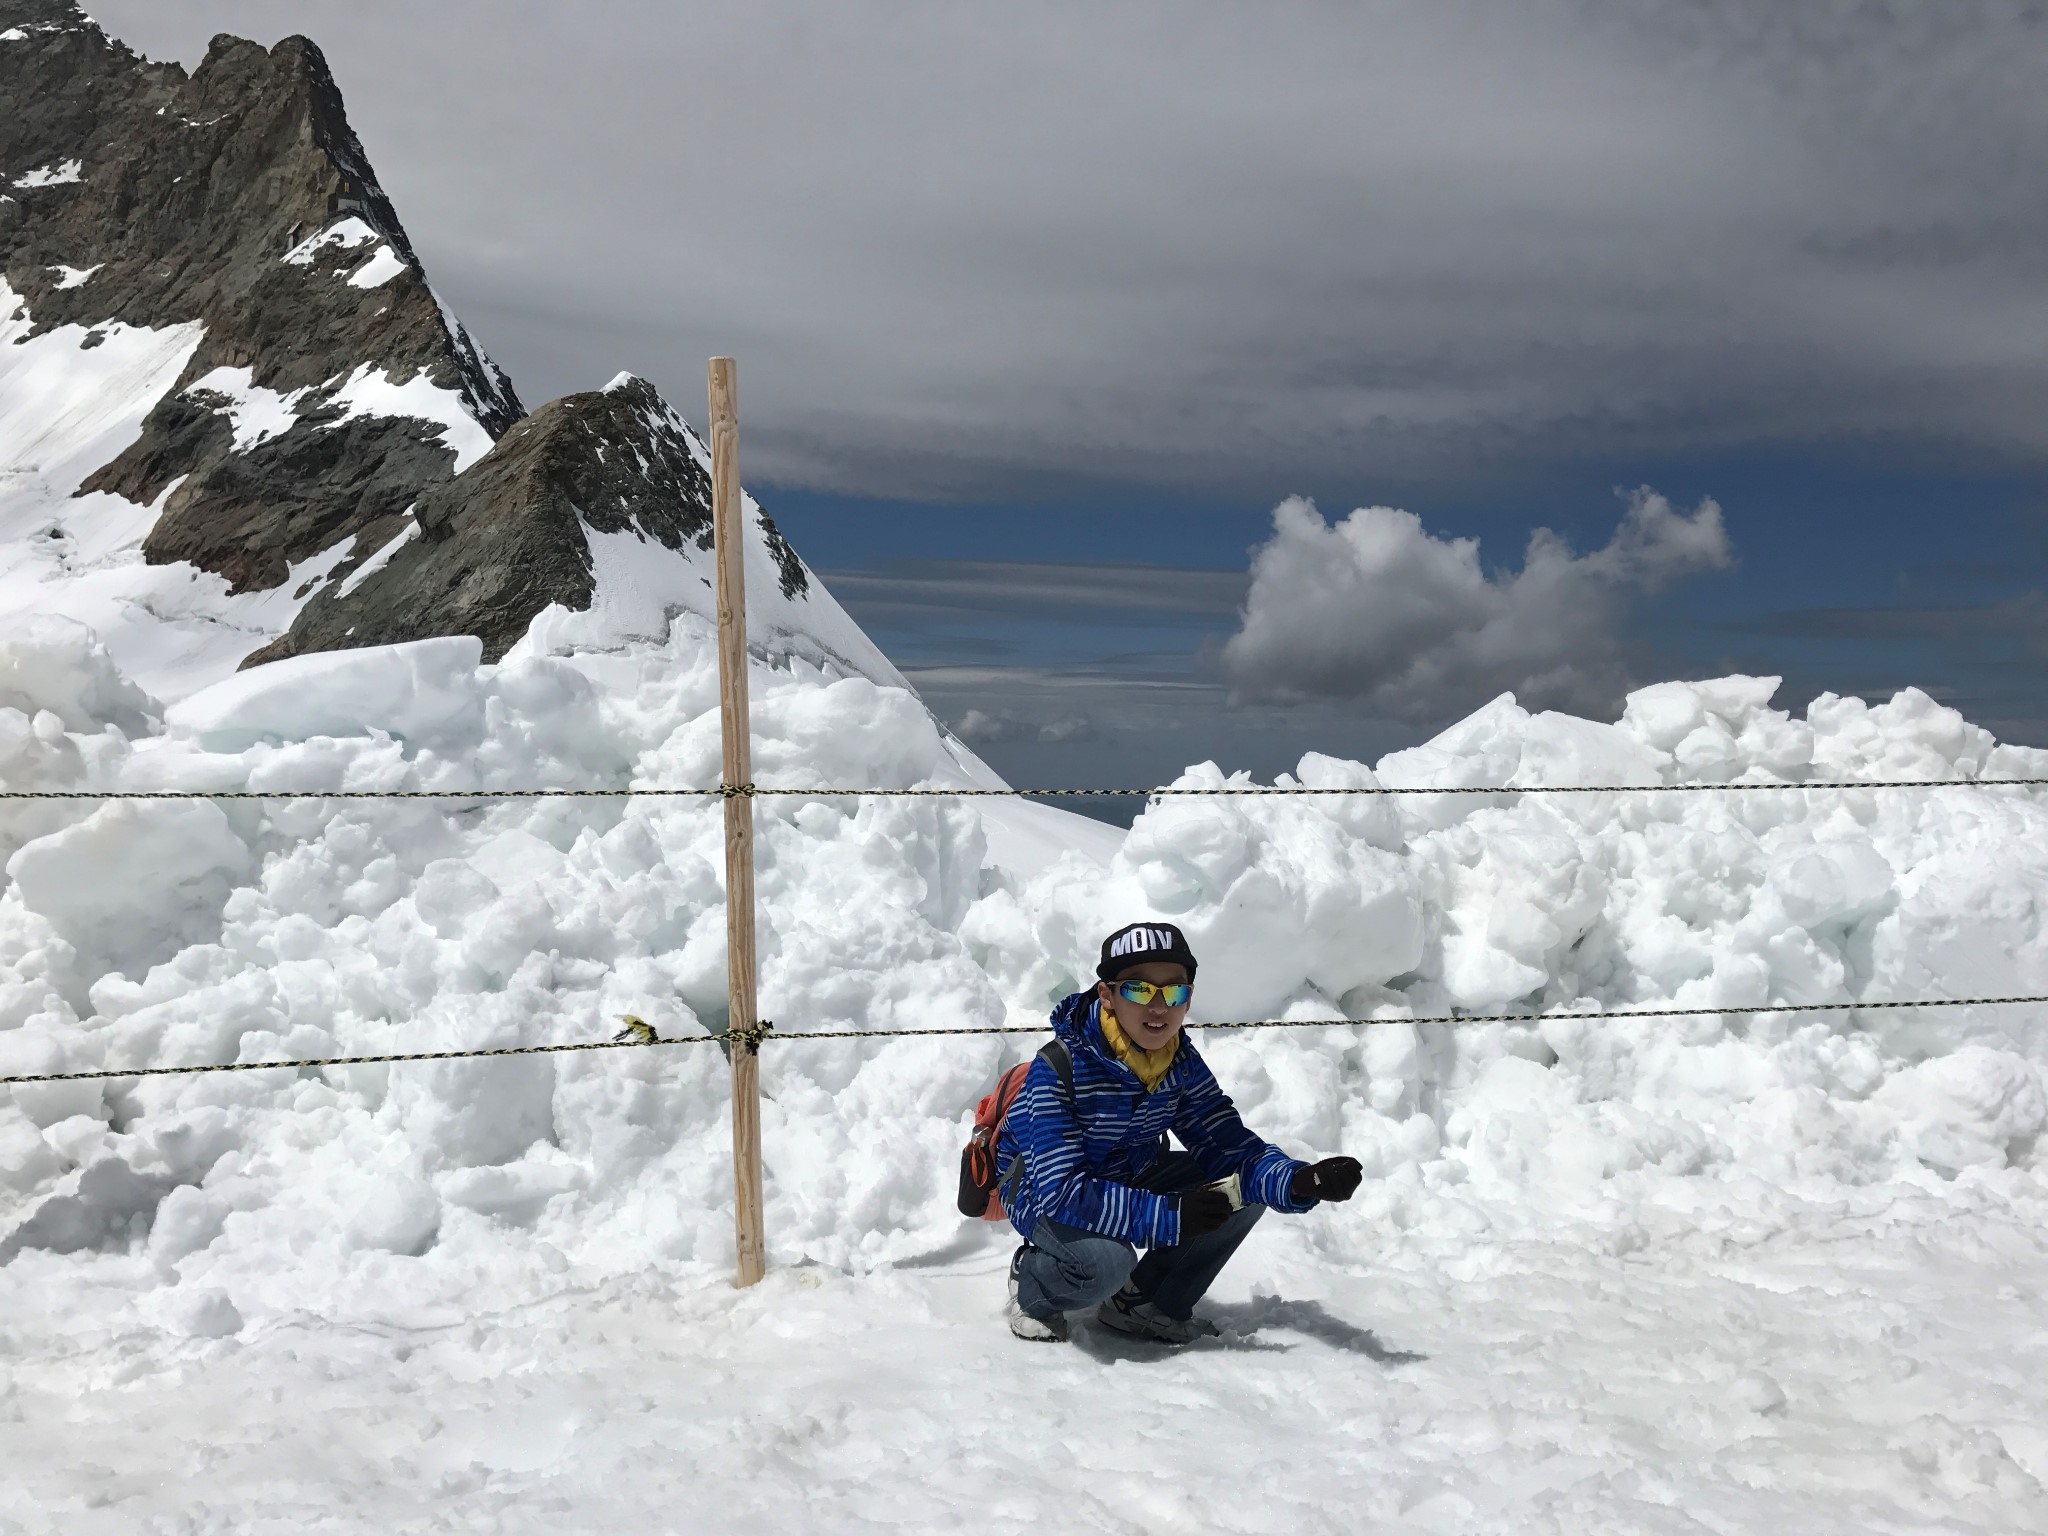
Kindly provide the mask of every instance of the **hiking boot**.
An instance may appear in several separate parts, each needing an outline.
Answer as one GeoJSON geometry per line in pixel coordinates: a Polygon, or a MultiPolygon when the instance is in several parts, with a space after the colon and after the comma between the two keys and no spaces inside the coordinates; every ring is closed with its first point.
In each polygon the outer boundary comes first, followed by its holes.
{"type": "Polygon", "coordinates": [[[1102,1303],[1097,1313],[1097,1321],[1102,1326],[1116,1332],[1169,1345],[1183,1345],[1200,1338],[1217,1336],[1220,1331],[1213,1323],[1194,1317],[1179,1319],[1169,1317],[1152,1304],[1142,1300],[1127,1286],[1102,1303]]]}
{"type": "Polygon", "coordinates": [[[1019,1265],[1029,1245],[1018,1247],[1010,1265],[1005,1316],[1011,1332],[1021,1339],[1037,1342],[1066,1342],[1069,1337],[1067,1320],[1063,1312],[1041,1318],[1024,1311],[1019,1298],[1019,1265]]]}

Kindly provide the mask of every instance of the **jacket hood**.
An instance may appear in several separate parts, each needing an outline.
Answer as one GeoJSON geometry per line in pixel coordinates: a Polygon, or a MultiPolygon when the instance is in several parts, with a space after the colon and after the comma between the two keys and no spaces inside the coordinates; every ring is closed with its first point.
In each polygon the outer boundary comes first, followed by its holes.
{"type": "Polygon", "coordinates": [[[1050,1019],[1051,1029],[1072,1049],[1087,1049],[1099,1056],[1104,1055],[1099,1035],[1093,1026],[1093,1007],[1095,996],[1092,988],[1066,997],[1054,1007],[1050,1019]]]}
{"type": "Polygon", "coordinates": [[[1118,1073],[1128,1075],[1133,1085],[1138,1084],[1135,1074],[1108,1049],[1095,1022],[1096,996],[1091,989],[1069,995],[1054,1008],[1050,1021],[1054,1033],[1068,1045],[1070,1052],[1085,1052],[1118,1073]]]}

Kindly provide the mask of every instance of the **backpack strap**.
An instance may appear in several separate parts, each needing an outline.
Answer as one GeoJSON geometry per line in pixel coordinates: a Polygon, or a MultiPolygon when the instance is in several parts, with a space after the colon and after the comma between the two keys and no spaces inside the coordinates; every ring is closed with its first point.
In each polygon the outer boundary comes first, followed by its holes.
{"type": "Polygon", "coordinates": [[[1065,1041],[1056,1036],[1036,1053],[1051,1064],[1071,1100],[1074,1087],[1073,1064],[1070,1050],[1065,1041]]]}
{"type": "MultiPolygon", "coordinates": [[[[1073,1097],[1074,1084],[1073,1063],[1069,1046],[1057,1036],[1040,1048],[1037,1055],[1051,1064],[1070,1101],[1073,1097]]],[[[1007,1203],[1014,1198],[1015,1183],[1024,1168],[1023,1156],[1019,1153],[1001,1172],[997,1186],[998,1194],[1007,1203]]]]}

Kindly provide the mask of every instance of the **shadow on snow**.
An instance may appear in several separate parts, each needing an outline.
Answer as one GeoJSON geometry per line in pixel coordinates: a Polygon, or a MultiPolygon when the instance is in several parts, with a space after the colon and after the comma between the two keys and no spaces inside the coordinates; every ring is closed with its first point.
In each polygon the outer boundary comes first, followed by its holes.
{"type": "Polygon", "coordinates": [[[1183,1347],[1169,1347],[1109,1331],[1089,1321],[1078,1326],[1072,1338],[1076,1346],[1091,1355],[1108,1360],[1155,1360],[1197,1351],[1223,1350],[1284,1353],[1296,1346],[1256,1336],[1267,1329],[1296,1333],[1328,1347],[1364,1356],[1384,1365],[1403,1365],[1427,1360],[1427,1355],[1387,1347],[1372,1330],[1361,1328],[1332,1313],[1321,1302],[1262,1295],[1245,1304],[1219,1304],[1202,1310],[1222,1330],[1220,1336],[1197,1340],[1183,1347]]]}

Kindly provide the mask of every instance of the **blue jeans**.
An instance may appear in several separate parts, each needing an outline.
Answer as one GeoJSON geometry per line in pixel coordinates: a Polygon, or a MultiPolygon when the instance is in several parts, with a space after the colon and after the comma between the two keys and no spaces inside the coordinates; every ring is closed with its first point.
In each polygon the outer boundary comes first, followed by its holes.
{"type": "MultiPolygon", "coordinates": [[[[1214,1230],[1179,1246],[1150,1249],[1141,1260],[1131,1242],[1040,1218],[1018,1263],[1018,1297],[1024,1311],[1038,1317],[1095,1306],[1129,1284],[1140,1298],[1174,1319],[1185,1319],[1265,1211],[1264,1205],[1247,1204],[1214,1230]]],[[[1137,1185],[1157,1193],[1175,1192],[1207,1181],[1190,1153],[1169,1152],[1137,1185]]]]}

